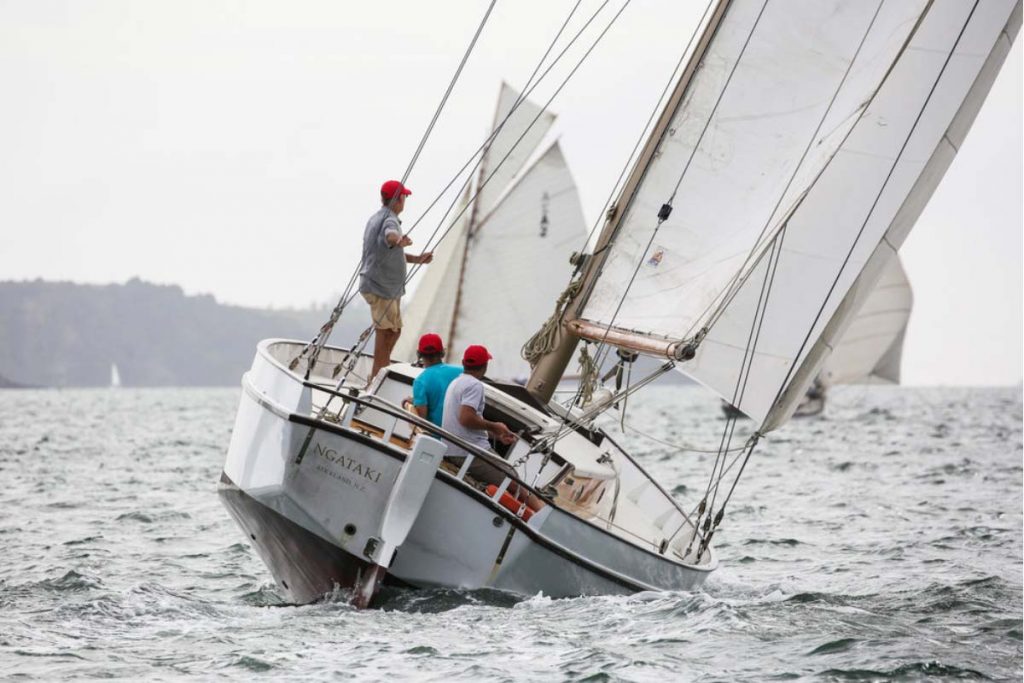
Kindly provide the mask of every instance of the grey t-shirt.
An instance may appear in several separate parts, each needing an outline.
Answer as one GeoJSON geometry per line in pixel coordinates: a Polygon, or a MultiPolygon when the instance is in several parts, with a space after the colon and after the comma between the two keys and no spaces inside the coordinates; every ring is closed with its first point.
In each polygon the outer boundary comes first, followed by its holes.
{"type": "Polygon", "coordinates": [[[397,215],[384,205],[380,210],[373,214],[368,221],[364,232],[359,292],[370,293],[388,299],[400,298],[405,292],[406,264],[404,248],[397,246],[392,247],[387,244],[386,234],[396,234],[402,236],[401,225],[397,215]]]}
{"type": "MultiPolygon", "coordinates": [[[[458,420],[459,408],[464,405],[469,406],[482,416],[485,404],[484,386],[480,380],[470,374],[464,373],[451,382],[448,387],[445,396],[442,424],[444,429],[465,440],[486,450],[491,449],[486,430],[470,429],[463,426],[458,420]]],[[[453,444],[449,444],[447,456],[458,456],[469,455],[466,450],[453,444]]]]}

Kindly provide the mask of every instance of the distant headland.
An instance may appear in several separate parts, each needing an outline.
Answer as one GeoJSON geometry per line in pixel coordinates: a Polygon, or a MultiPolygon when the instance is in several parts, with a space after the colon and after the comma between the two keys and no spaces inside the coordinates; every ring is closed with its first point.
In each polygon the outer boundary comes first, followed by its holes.
{"type": "MultiPolygon", "coordinates": [[[[236,386],[251,363],[257,341],[269,337],[312,338],[329,314],[329,306],[300,309],[275,310],[223,305],[209,295],[186,295],[179,286],[153,284],[134,278],[123,284],[93,285],[47,281],[0,282],[0,388],[110,386],[113,373],[124,387],[169,386],[236,386]]],[[[332,338],[340,343],[354,338],[368,322],[368,315],[354,315],[342,320],[332,338]]]]}

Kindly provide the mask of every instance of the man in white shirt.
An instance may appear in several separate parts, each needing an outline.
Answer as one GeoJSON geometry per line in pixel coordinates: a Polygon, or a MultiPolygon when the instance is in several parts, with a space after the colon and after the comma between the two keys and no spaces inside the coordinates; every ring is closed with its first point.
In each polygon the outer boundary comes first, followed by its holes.
{"type": "MultiPolygon", "coordinates": [[[[489,434],[504,444],[511,444],[517,438],[504,423],[488,420],[483,417],[485,402],[485,393],[481,378],[485,375],[489,361],[492,357],[484,346],[472,345],[465,350],[463,358],[463,374],[451,382],[446,390],[443,414],[442,427],[453,434],[485,450],[490,450],[489,434]]],[[[447,456],[469,455],[466,450],[454,444],[449,444],[447,456]]]]}

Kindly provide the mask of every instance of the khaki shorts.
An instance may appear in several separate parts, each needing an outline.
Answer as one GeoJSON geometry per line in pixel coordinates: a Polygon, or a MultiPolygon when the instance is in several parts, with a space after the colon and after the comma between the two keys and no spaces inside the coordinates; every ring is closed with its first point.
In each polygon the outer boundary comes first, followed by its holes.
{"type": "Polygon", "coordinates": [[[373,325],[376,329],[395,330],[402,330],[402,323],[400,309],[401,298],[387,299],[371,293],[363,292],[362,296],[370,306],[373,325]]]}

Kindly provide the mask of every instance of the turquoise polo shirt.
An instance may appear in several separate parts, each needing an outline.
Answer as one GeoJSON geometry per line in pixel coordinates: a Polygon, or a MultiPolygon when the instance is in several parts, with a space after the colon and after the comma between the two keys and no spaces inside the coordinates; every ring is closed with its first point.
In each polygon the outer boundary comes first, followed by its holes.
{"type": "Polygon", "coordinates": [[[441,426],[442,422],[446,390],[451,382],[463,372],[462,366],[444,364],[436,364],[423,370],[413,382],[413,406],[428,406],[428,419],[437,426],[441,426]]]}

